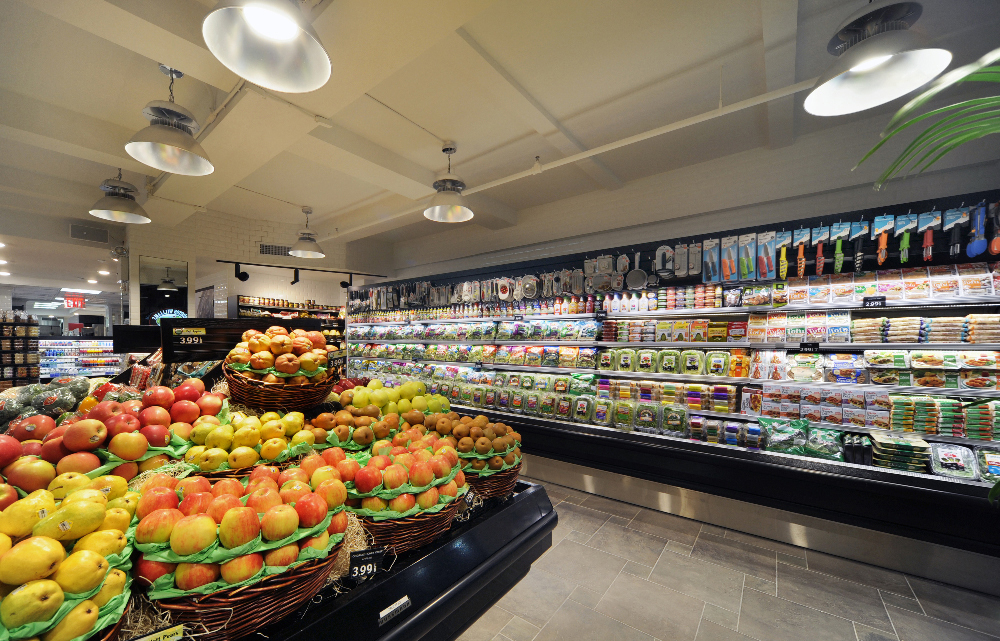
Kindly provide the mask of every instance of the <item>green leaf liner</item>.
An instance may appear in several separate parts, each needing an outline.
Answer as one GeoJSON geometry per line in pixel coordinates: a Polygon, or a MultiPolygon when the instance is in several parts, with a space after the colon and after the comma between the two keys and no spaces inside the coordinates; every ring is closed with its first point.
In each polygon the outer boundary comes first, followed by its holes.
{"type": "Polygon", "coordinates": [[[194,595],[205,595],[227,589],[240,587],[256,583],[265,577],[284,572],[310,560],[327,557],[332,548],[343,540],[344,534],[331,535],[328,545],[322,550],[311,548],[300,550],[297,560],[288,566],[264,566],[260,572],[245,581],[233,584],[229,584],[222,580],[201,586],[195,589],[186,591],[178,589],[174,586],[174,573],[159,577],[150,587],[146,596],[152,600],[172,598],[194,595]]]}
{"type": "Polygon", "coordinates": [[[171,563],[222,563],[237,557],[257,552],[265,552],[307,538],[321,534],[328,527],[333,516],[345,509],[341,506],[328,512],[326,518],[319,524],[310,528],[299,528],[290,536],[278,541],[264,541],[259,533],[255,540],[235,548],[229,549],[222,547],[218,538],[208,547],[194,554],[188,555],[178,555],[171,550],[169,543],[156,543],[136,544],[136,549],[143,553],[143,559],[171,563]]]}
{"type": "Polygon", "coordinates": [[[360,508],[346,508],[357,516],[372,518],[373,521],[380,521],[405,518],[411,516],[421,513],[437,513],[446,507],[452,502],[461,498],[468,492],[469,488],[467,483],[466,485],[458,489],[456,497],[444,496],[440,497],[439,502],[430,508],[423,510],[417,506],[405,512],[397,512],[389,510],[376,511],[360,508]]]}
{"type": "Polygon", "coordinates": [[[361,498],[366,498],[375,496],[382,499],[389,500],[403,494],[418,494],[431,488],[443,485],[453,480],[460,470],[460,466],[455,465],[447,476],[440,478],[436,478],[429,484],[422,487],[415,487],[407,483],[397,488],[391,489],[387,489],[381,484],[370,492],[364,494],[356,492],[353,481],[348,486],[348,498],[356,499],[361,498]]]}
{"type": "Polygon", "coordinates": [[[459,452],[458,455],[460,459],[489,459],[495,456],[503,457],[512,452],[522,444],[518,441],[515,445],[502,452],[497,452],[491,448],[490,452],[486,454],[479,454],[473,450],[473,451],[465,453],[459,452]]]}
{"type": "Polygon", "coordinates": [[[283,373],[278,371],[273,367],[262,370],[253,369],[248,364],[230,363],[226,366],[236,371],[250,371],[256,374],[273,374],[278,377],[285,378],[300,376],[310,377],[326,371],[329,368],[323,367],[319,367],[314,371],[308,371],[300,368],[296,373],[292,374],[283,373]]]}
{"type": "Polygon", "coordinates": [[[487,477],[497,473],[506,471],[518,465],[521,461],[521,457],[516,457],[515,462],[509,465],[505,463],[503,465],[500,469],[494,470],[487,468],[480,470],[475,470],[470,467],[464,468],[463,471],[466,476],[474,475],[480,477],[487,477]]]}

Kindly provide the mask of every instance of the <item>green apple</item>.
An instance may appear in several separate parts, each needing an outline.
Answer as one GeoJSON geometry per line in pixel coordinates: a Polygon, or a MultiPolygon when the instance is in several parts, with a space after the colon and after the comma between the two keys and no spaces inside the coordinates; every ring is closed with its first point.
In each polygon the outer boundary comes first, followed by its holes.
{"type": "Polygon", "coordinates": [[[430,412],[435,414],[440,412],[442,407],[442,401],[437,398],[432,397],[427,403],[427,408],[430,412]]]}
{"type": "Polygon", "coordinates": [[[416,389],[416,395],[422,396],[426,394],[426,387],[424,383],[419,381],[413,381],[414,385],[416,389]]]}
{"type": "MultiPolygon", "coordinates": [[[[397,404],[397,412],[401,415],[411,411],[412,407],[410,400],[401,397],[397,404]]],[[[385,413],[391,413],[390,411],[385,413]]]]}
{"type": "Polygon", "coordinates": [[[382,408],[383,415],[386,415],[400,412],[398,404],[394,402],[390,401],[382,408]]]}
{"type": "Polygon", "coordinates": [[[376,390],[383,388],[383,382],[378,379],[372,379],[367,386],[369,389],[376,390]]]}
{"type": "Polygon", "coordinates": [[[423,412],[426,412],[428,408],[428,402],[424,396],[415,396],[412,400],[411,404],[413,409],[423,412]]]}
{"type": "Polygon", "coordinates": [[[416,394],[416,386],[412,382],[408,381],[409,382],[403,384],[399,389],[399,394],[400,398],[409,401],[413,399],[416,394]]]}
{"type": "Polygon", "coordinates": [[[388,395],[384,389],[378,389],[369,393],[370,402],[380,408],[385,406],[389,401],[388,395]]]}
{"type": "Polygon", "coordinates": [[[362,408],[370,404],[370,398],[368,390],[365,388],[361,387],[359,388],[355,388],[355,391],[352,403],[356,408],[362,408]]]}
{"type": "Polygon", "coordinates": [[[398,388],[385,388],[384,391],[387,395],[390,402],[397,403],[400,399],[400,393],[398,388]]]}

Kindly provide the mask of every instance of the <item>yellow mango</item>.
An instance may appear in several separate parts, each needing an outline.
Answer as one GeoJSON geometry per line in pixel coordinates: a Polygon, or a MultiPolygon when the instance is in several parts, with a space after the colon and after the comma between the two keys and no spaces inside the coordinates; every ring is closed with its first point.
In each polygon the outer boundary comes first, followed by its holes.
{"type": "Polygon", "coordinates": [[[102,583],[109,568],[108,561],[100,554],[92,550],[80,550],[72,553],[61,563],[51,577],[67,594],[83,593],[94,589],[102,583]]]}
{"type": "Polygon", "coordinates": [[[55,503],[51,492],[46,492],[47,496],[42,494],[30,495],[17,501],[6,508],[0,515],[0,532],[14,538],[19,538],[30,534],[34,525],[55,511],[55,503]]]}
{"type": "Polygon", "coordinates": [[[15,586],[47,577],[52,574],[66,557],[65,550],[60,542],[48,537],[36,536],[24,540],[15,545],[6,553],[0,557],[0,582],[15,586]]]}
{"type": "Polygon", "coordinates": [[[124,508],[110,508],[106,510],[105,517],[97,531],[110,530],[118,530],[124,532],[128,530],[132,518],[132,514],[124,508]]]}
{"type": "Polygon", "coordinates": [[[28,582],[14,590],[0,602],[0,620],[7,629],[12,629],[28,623],[49,620],[61,606],[64,600],[64,592],[55,581],[43,579],[28,582]]]}
{"type": "Polygon", "coordinates": [[[118,595],[123,593],[127,581],[127,577],[126,573],[118,569],[112,569],[108,574],[100,591],[91,598],[99,607],[103,607],[113,598],[118,595]]]}
{"type": "Polygon", "coordinates": [[[128,486],[127,482],[124,478],[113,475],[106,475],[95,478],[91,481],[88,487],[103,492],[109,501],[122,497],[128,492],[128,486]]]}
{"type": "Polygon", "coordinates": [[[60,508],[72,503],[84,501],[99,503],[105,507],[108,500],[106,493],[96,489],[84,488],[78,489],[67,494],[63,500],[60,508]]]}
{"type": "Polygon", "coordinates": [[[67,541],[79,538],[96,530],[104,520],[106,511],[103,503],[88,501],[78,501],[64,505],[34,526],[31,532],[37,536],[47,536],[60,541],[67,541]]]}
{"type": "Polygon", "coordinates": [[[93,600],[84,600],[68,612],[62,620],[53,628],[41,636],[41,641],[69,641],[91,631],[97,623],[99,611],[99,607],[93,600]]]}
{"type": "Polygon", "coordinates": [[[68,472],[56,476],[49,484],[47,489],[53,494],[54,499],[61,500],[72,491],[88,486],[91,482],[90,478],[84,474],[77,472],[68,472]]]}
{"type": "Polygon", "coordinates": [[[84,550],[94,551],[104,557],[119,554],[127,545],[127,539],[124,533],[117,529],[109,529],[105,530],[99,530],[86,535],[78,540],[73,548],[74,553],[84,550]]]}

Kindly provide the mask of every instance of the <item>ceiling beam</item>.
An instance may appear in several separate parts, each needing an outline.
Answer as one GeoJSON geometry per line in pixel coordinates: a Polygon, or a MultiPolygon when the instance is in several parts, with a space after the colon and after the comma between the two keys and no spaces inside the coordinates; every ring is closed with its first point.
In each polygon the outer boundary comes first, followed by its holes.
{"type": "MultiPolygon", "coordinates": [[[[482,87],[497,99],[500,104],[543,137],[565,157],[588,149],[568,129],[535,98],[525,88],[462,27],[456,31],[458,45],[477,68],[477,73],[472,74],[472,78],[482,87]]],[[[576,163],[598,186],[607,189],[618,189],[625,184],[600,159],[588,158],[576,163]]]]}
{"type": "Polygon", "coordinates": [[[474,223],[492,230],[497,230],[515,226],[517,222],[517,211],[512,207],[483,194],[473,194],[464,199],[474,213],[474,223]]]}
{"type": "MultiPolygon", "coordinates": [[[[796,76],[796,52],[798,17],[798,0],[761,0],[766,88],[768,92],[794,84],[796,76]]],[[[790,145],[794,142],[795,96],[788,96],[767,103],[768,135],[768,148],[778,148],[790,145]]]]}
{"type": "MultiPolygon", "coordinates": [[[[296,141],[287,151],[310,161],[395,193],[415,200],[434,193],[433,184],[436,176],[433,172],[369,140],[333,123],[328,123],[296,141]]],[[[325,218],[324,213],[316,219],[325,218]]]]}

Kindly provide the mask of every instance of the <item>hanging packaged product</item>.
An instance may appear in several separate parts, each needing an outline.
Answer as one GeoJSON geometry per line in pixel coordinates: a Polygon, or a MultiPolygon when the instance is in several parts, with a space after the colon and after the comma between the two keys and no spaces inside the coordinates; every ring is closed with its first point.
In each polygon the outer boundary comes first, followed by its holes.
{"type": "Polygon", "coordinates": [[[871,239],[878,241],[876,253],[876,259],[877,265],[881,266],[886,260],[888,256],[888,242],[889,234],[893,231],[895,224],[895,216],[891,215],[883,215],[875,217],[871,228],[871,239]]]}
{"type": "Polygon", "coordinates": [[[752,233],[739,236],[739,249],[738,253],[739,259],[739,278],[743,281],[750,281],[757,280],[756,261],[756,256],[757,252],[756,245],[757,234],[752,233]]]}
{"type": "Polygon", "coordinates": [[[721,282],[722,278],[720,260],[720,238],[703,240],[702,251],[702,260],[703,264],[702,275],[702,281],[705,283],[716,283],[721,282]]]}
{"type": "Polygon", "coordinates": [[[702,273],[702,243],[688,243],[688,275],[697,275],[702,273]]]}
{"type": "Polygon", "coordinates": [[[899,239],[898,249],[900,263],[904,265],[909,262],[910,252],[910,239],[911,233],[917,230],[918,215],[911,213],[896,216],[894,223],[894,237],[899,239]]]}
{"type": "Polygon", "coordinates": [[[795,249],[796,255],[796,277],[802,279],[806,277],[806,257],[805,252],[806,248],[809,244],[811,232],[810,228],[801,228],[793,231],[793,237],[792,244],[795,249]]]}
{"type": "Polygon", "coordinates": [[[776,232],[772,231],[758,233],[756,241],[756,258],[757,276],[758,280],[773,280],[776,276],[776,270],[774,261],[776,232]]]}
{"type": "Polygon", "coordinates": [[[963,229],[969,224],[971,207],[963,207],[956,209],[951,209],[944,212],[942,230],[948,234],[949,257],[952,262],[961,256],[961,244],[963,233],[963,229]]]}
{"type": "Polygon", "coordinates": [[[851,231],[849,239],[853,242],[853,270],[856,275],[864,272],[864,243],[869,233],[869,223],[863,220],[851,223],[851,231]]]}
{"type": "Polygon", "coordinates": [[[776,263],[777,263],[776,274],[778,279],[784,280],[788,278],[788,252],[792,245],[792,232],[783,230],[776,233],[774,246],[777,258],[776,263]]]}
{"type": "Polygon", "coordinates": [[[689,253],[687,244],[677,244],[674,248],[674,255],[675,275],[678,277],[684,277],[688,275],[689,253]]]}
{"type": "Polygon", "coordinates": [[[721,238],[720,249],[721,271],[722,280],[726,282],[735,282],[740,280],[739,272],[737,268],[737,260],[739,253],[738,236],[731,236],[721,238]]]}

